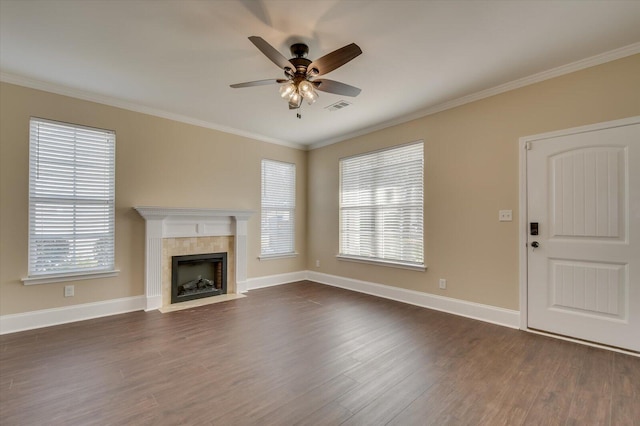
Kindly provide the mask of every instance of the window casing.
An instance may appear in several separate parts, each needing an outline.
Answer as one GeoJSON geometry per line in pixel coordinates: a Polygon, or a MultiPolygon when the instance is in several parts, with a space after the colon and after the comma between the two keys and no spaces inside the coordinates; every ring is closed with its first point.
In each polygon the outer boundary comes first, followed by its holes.
{"type": "Polygon", "coordinates": [[[50,276],[72,276],[114,271],[115,219],[115,132],[36,118],[30,118],[29,207],[29,257],[28,267],[29,279],[50,276]]]}
{"type": "Polygon", "coordinates": [[[384,263],[407,267],[424,268],[424,234],[423,221],[424,199],[424,157],[423,142],[418,142],[340,159],[340,219],[339,232],[340,258],[384,263]]]}
{"type": "Polygon", "coordinates": [[[295,205],[296,171],[295,164],[263,159],[261,172],[262,180],[261,203],[261,258],[290,256],[295,255],[295,205]]]}

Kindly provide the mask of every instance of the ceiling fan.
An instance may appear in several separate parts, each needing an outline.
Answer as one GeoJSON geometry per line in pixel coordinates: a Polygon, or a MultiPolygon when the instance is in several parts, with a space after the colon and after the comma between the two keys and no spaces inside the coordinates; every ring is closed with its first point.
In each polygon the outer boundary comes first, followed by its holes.
{"type": "Polygon", "coordinates": [[[360,47],[352,43],[325,55],[313,61],[306,58],[309,48],[305,43],[296,43],[291,45],[290,50],[294,58],[288,59],[262,38],[257,36],[252,36],[248,39],[266,56],[279,67],[283,69],[286,79],[269,79],[233,84],[229,87],[236,88],[249,87],[272,84],[281,84],[280,91],[281,97],[288,101],[289,109],[296,109],[300,107],[303,99],[312,104],[319,98],[316,90],[341,95],[355,97],[362,91],[358,88],[341,82],[328,79],[315,79],[320,76],[330,72],[350,61],[362,53],[360,47]]]}

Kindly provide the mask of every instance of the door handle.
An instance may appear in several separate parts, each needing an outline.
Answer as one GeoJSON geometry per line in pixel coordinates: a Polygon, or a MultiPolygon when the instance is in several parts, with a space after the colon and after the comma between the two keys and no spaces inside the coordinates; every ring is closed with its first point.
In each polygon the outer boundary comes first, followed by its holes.
{"type": "Polygon", "coordinates": [[[533,249],[534,250],[539,247],[539,243],[537,241],[533,241],[531,244],[531,246],[533,249]]]}

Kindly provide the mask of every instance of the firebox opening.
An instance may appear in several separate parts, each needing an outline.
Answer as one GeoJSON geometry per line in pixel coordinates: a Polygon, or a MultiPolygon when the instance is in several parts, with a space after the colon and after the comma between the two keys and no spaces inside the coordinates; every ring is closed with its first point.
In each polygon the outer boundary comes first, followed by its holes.
{"type": "Polygon", "coordinates": [[[227,253],[210,253],[206,254],[177,256],[172,256],[172,288],[171,303],[177,303],[190,300],[214,296],[227,293],[227,275],[226,271],[227,261],[227,253]]]}

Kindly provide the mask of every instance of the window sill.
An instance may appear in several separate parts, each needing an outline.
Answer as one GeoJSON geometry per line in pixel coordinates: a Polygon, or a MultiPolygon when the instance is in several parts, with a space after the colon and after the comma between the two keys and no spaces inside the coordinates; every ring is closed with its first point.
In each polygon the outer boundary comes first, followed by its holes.
{"type": "Polygon", "coordinates": [[[338,260],[345,261],[360,263],[372,264],[382,266],[418,271],[426,271],[427,267],[426,265],[419,265],[407,263],[368,258],[356,257],[354,256],[340,255],[335,256],[338,260]]]}
{"type": "Polygon", "coordinates": [[[118,270],[111,270],[107,271],[89,272],[46,275],[22,278],[23,285],[27,285],[46,284],[51,283],[72,281],[92,279],[111,277],[117,276],[120,271],[118,270]]]}
{"type": "Polygon", "coordinates": [[[296,252],[292,253],[277,254],[271,255],[261,255],[257,258],[261,261],[266,260],[273,260],[287,258],[293,258],[298,256],[298,255],[299,254],[296,252]]]}

